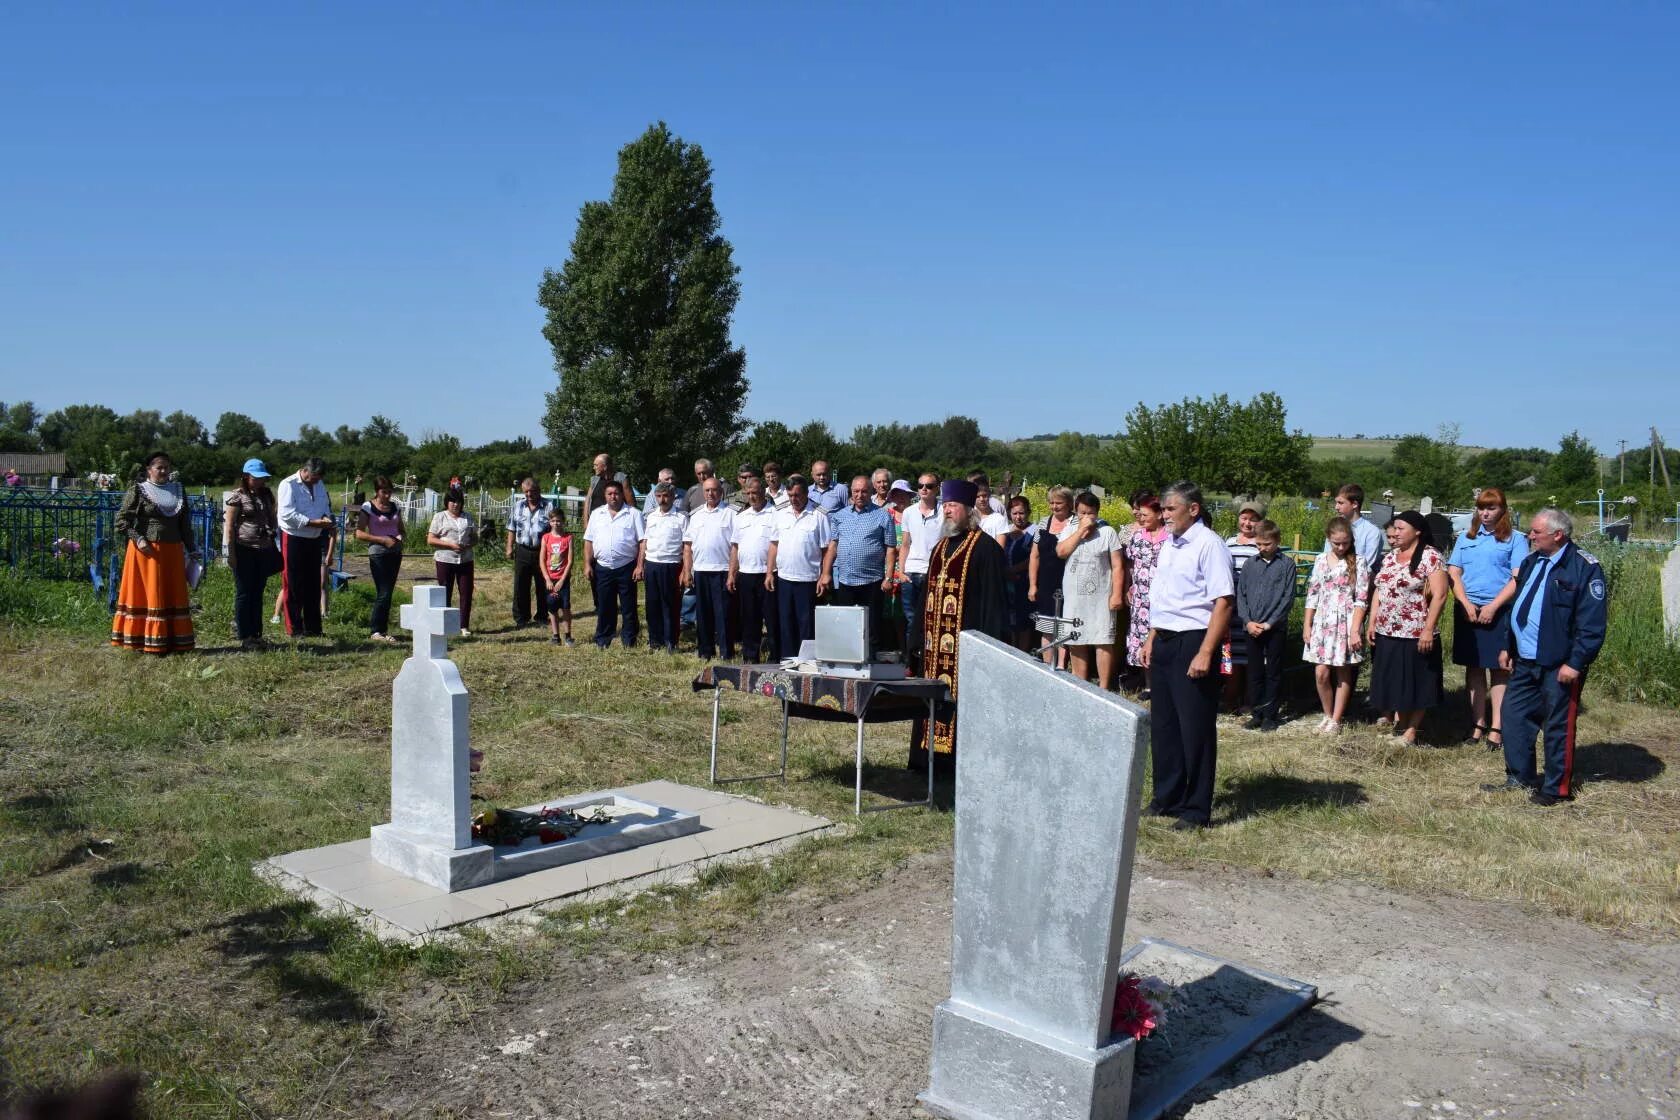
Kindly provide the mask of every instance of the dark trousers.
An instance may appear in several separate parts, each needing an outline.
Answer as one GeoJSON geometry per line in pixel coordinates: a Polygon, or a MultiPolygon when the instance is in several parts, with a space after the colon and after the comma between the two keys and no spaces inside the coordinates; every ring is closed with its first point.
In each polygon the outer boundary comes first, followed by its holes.
{"type": "Polygon", "coordinates": [[[645,561],[643,566],[649,643],[653,648],[675,649],[680,631],[680,613],[682,593],[678,583],[682,564],[645,561]]]}
{"type": "Polygon", "coordinates": [[[286,600],[285,631],[291,636],[319,636],[322,632],[321,604],[323,548],[323,539],[281,534],[283,558],[283,584],[286,600]]]}
{"type": "Polygon", "coordinates": [[[524,626],[533,619],[533,610],[538,623],[547,623],[546,583],[542,577],[540,548],[515,544],[513,552],[513,587],[512,616],[515,625],[524,626]]]}
{"type": "Polygon", "coordinates": [[[597,614],[594,638],[595,645],[603,649],[610,645],[615,629],[619,629],[622,615],[621,640],[624,648],[635,646],[639,630],[639,625],[633,575],[635,563],[629,563],[617,568],[609,568],[599,564],[594,565],[594,592],[597,614]]]}
{"type": "Polygon", "coordinates": [[[1217,736],[1216,721],[1221,681],[1216,654],[1209,672],[1201,678],[1191,678],[1187,672],[1207,633],[1203,630],[1180,632],[1157,632],[1153,643],[1150,669],[1151,689],[1151,740],[1154,776],[1154,808],[1166,814],[1205,824],[1210,818],[1216,766],[1217,736]]]}
{"type": "Polygon", "coordinates": [[[788,580],[778,577],[775,582],[775,589],[779,619],[779,645],[783,657],[797,657],[802,641],[814,638],[816,595],[816,583],[788,580]]]}
{"type": "Polygon", "coordinates": [[[238,545],[234,545],[236,553],[234,573],[235,582],[234,615],[236,637],[241,641],[259,639],[262,634],[262,620],[267,576],[264,572],[264,553],[270,550],[238,545]]]}
{"type": "Polygon", "coordinates": [[[906,659],[916,665],[920,664],[923,640],[922,609],[926,585],[926,573],[906,573],[906,579],[898,591],[905,616],[905,649],[906,659]]]}
{"type": "Polygon", "coordinates": [[[375,598],[370,621],[370,632],[376,634],[388,634],[391,602],[401,565],[402,555],[401,550],[389,550],[378,553],[369,553],[370,572],[375,592],[375,598]]]}
{"type": "Polygon", "coordinates": [[[1271,627],[1258,638],[1247,634],[1247,674],[1246,697],[1253,716],[1264,721],[1277,720],[1283,668],[1282,662],[1285,644],[1285,622],[1271,627]]]}
{"type": "Polygon", "coordinates": [[[1557,681],[1557,666],[1543,666],[1536,662],[1518,658],[1514,660],[1501,711],[1501,720],[1507,776],[1533,786],[1557,797],[1573,796],[1573,769],[1579,699],[1585,680],[1584,672],[1572,685],[1564,686],[1557,681]],[[1536,773],[1535,737],[1543,732],[1544,768],[1543,780],[1536,773]]]}
{"type": "Polygon", "coordinates": [[[716,658],[720,651],[724,660],[732,659],[733,653],[728,624],[730,605],[727,587],[728,572],[723,571],[693,572],[696,592],[696,631],[699,657],[706,659],[716,658]]]}
{"type": "Polygon", "coordinates": [[[742,573],[737,574],[737,598],[740,606],[741,624],[739,636],[742,661],[750,663],[773,662],[780,660],[779,614],[775,595],[765,588],[765,573],[742,573]]]}
{"type": "Polygon", "coordinates": [[[868,630],[868,652],[872,660],[877,650],[882,632],[884,593],[879,582],[855,586],[835,585],[831,603],[836,606],[859,606],[867,608],[868,630]]]}
{"type": "Polygon", "coordinates": [[[455,590],[459,589],[460,626],[462,630],[470,630],[471,614],[474,586],[474,565],[470,563],[447,563],[434,561],[434,571],[437,582],[446,590],[446,607],[453,602],[455,590]]]}

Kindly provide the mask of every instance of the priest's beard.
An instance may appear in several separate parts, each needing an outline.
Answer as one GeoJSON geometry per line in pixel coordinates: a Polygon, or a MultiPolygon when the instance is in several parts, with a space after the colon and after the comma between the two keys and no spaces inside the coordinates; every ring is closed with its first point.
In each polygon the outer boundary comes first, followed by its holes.
{"type": "Polygon", "coordinates": [[[969,530],[969,526],[963,522],[946,519],[941,523],[941,535],[945,538],[954,538],[966,535],[969,530]]]}

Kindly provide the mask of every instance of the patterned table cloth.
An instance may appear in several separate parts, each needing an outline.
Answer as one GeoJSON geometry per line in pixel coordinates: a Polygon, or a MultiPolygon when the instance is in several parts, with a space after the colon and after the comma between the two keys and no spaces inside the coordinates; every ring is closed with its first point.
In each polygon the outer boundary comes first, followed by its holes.
{"type": "Polygon", "coordinates": [[[723,688],[788,702],[790,716],[842,722],[889,722],[907,720],[927,715],[927,701],[934,698],[941,713],[950,706],[948,687],[940,681],[928,679],[876,680],[793,672],[774,664],[712,664],[704,668],[691,683],[695,692],[711,688],[723,688]]]}

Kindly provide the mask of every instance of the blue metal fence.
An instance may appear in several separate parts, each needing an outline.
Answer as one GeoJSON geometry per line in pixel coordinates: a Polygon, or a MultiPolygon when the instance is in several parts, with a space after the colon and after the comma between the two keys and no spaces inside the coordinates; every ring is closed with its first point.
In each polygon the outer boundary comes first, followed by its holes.
{"type": "MultiPolygon", "coordinates": [[[[115,530],[115,518],[126,491],[51,490],[37,487],[0,487],[0,557],[11,570],[52,578],[87,579],[114,604],[126,543],[115,530]]],[[[221,520],[215,498],[188,495],[188,507],[192,522],[195,547],[208,559],[219,546],[221,520]]]]}

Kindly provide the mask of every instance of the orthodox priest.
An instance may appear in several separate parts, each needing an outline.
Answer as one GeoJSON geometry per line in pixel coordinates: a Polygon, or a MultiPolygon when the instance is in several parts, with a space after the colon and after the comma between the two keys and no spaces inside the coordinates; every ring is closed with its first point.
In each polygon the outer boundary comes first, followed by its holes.
{"type": "MultiPolygon", "coordinates": [[[[953,702],[960,705],[959,690],[958,635],[962,630],[976,630],[1003,642],[1008,635],[1007,564],[1005,554],[994,538],[981,531],[973,507],[978,495],[975,483],[950,479],[942,484],[940,495],[942,506],[941,536],[930,555],[921,622],[923,629],[923,677],[940,680],[949,686],[953,702]]],[[[915,723],[909,762],[912,769],[921,770],[927,766],[930,740],[936,766],[948,770],[954,763],[956,719],[955,714],[935,720],[930,727],[925,717],[915,723]]]]}

